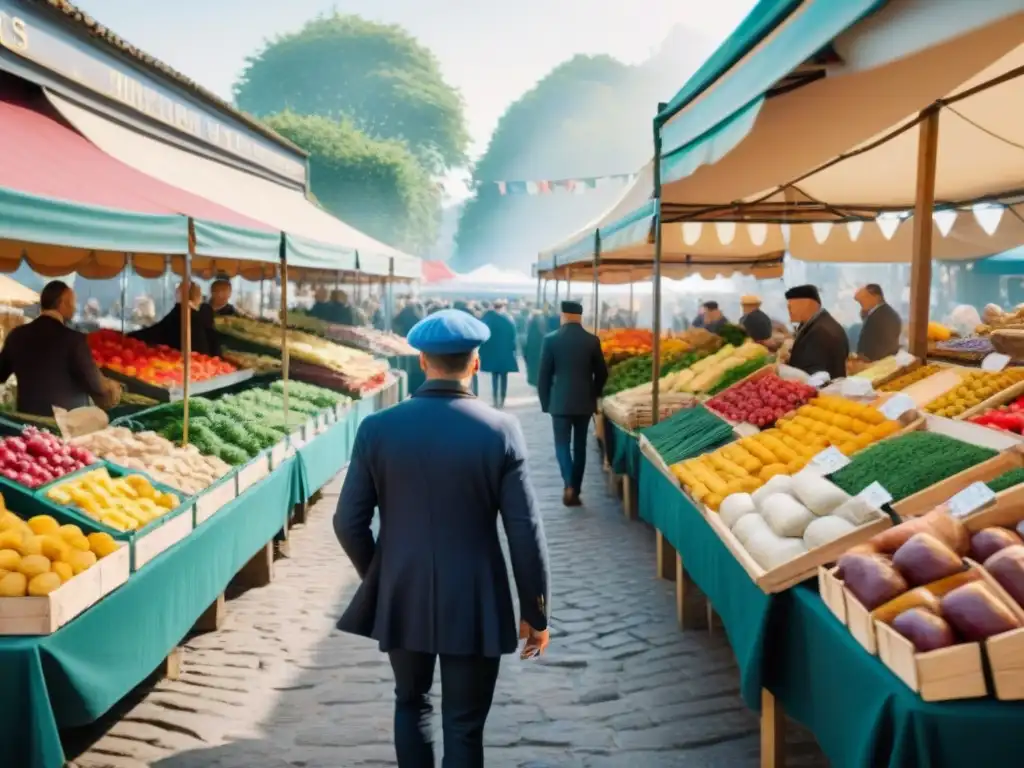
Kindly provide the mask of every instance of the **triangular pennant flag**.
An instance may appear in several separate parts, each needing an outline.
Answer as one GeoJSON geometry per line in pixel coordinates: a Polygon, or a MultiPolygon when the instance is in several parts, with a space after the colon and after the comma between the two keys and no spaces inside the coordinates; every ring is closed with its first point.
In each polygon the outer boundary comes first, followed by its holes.
{"type": "Polygon", "coordinates": [[[502,181],[497,181],[496,183],[498,188],[499,194],[503,196],[507,194],[507,187],[506,182],[502,181]]]}
{"type": "Polygon", "coordinates": [[[856,243],[863,229],[864,221],[851,221],[847,223],[847,231],[851,241],[856,243]]]}
{"type": "Polygon", "coordinates": [[[546,181],[536,181],[536,194],[549,194],[551,190],[550,182],[546,181]]]}
{"type": "Polygon", "coordinates": [[[524,181],[506,181],[507,194],[512,195],[521,195],[528,194],[528,183],[524,181]]]}
{"type": "Polygon", "coordinates": [[[948,210],[933,211],[933,220],[941,235],[944,239],[951,231],[957,219],[957,210],[948,210]]]}
{"type": "Polygon", "coordinates": [[[973,207],[973,212],[978,223],[985,232],[990,236],[994,234],[998,227],[1002,217],[1004,209],[1002,206],[991,204],[978,204],[973,207]]]}

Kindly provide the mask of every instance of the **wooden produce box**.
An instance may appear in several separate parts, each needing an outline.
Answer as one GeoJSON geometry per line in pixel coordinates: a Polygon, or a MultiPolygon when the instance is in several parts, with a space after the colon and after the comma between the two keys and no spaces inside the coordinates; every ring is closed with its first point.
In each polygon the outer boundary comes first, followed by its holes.
{"type": "Polygon", "coordinates": [[[878,533],[892,526],[892,521],[883,513],[876,519],[825,545],[811,550],[770,570],[765,569],[757,563],[716,512],[706,509],[705,516],[709,525],[760,589],[767,594],[782,592],[814,576],[820,567],[834,562],[849,549],[866,541],[878,533]]]}
{"type": "Polygon", "coordinates": [[[197,527],[212,517],[224,507],[237,497],[237,472],[233,471],[195,498],[195,523],[197,527]]]}
{"type": "MultiPolygon", "coordinates": [[[[976,482],[988,482],[1011,470],[1024,467],[1024,446],[1016,445],[1003,451],[995,457],[965,470],[891,505],[894,512],[904,519],[924,515],[936,507],[945,503],[959,492],[976,482]]],[[[997,493],[992,504],[968,517],[964,523],[985,513],[986,525],[1000,525],[1003,517],[1017,521],[1024,515],[1024,488],[1014,486],[997,493]]]]}
{"type": "Polygon", "coordinates": [[[270,473],[270,453],[264,452],[239,469],[237,475],[237,494],[241,495],[254,485],[268,477],[270,473]]]}
{"type": "Polygon", "coordinates": [[[133,555],[133,572],[137,571],[156,557],[188,536],[194,528],[194,502],[189,501],[159,519],[155,527],[148,527],[132,539],[133,555]]]}
{"type": "MultiPolygon", "coordinates": [[[[984,643],[984,648],[990,669],[994,692],[999,700],[1024,700],[1024,627],[988,638],[984,643]]],[[[983,571],[983,579],[1011,610],[1020,621],[1024,622],[1024,610],[987,571],[983,571]]],[[[1024,510],[1020,515],[1024,518],[1024,510]]]]}
{"type": "Polygon", "coordinates": [[[285,461],[289,458],[289,453],[290,447],[288,439],[285,438],[270,448],[270,455],[271,471],[275,470],[285,461]]]}
{"type": "Polygon", "coordinates": [[[836,576],[838,567],[819,566],[818,574],[819,593],[824,603],[843,625],[847,625],[847,616],[843,582],[836,576]]]}
{"type": "MultiPolygon", "coordinates": [[[[663,475],[676,487],[683,491],[682,484],[662,458],[658,452],[648,440],[642,434],[638,438],[638,443],[640,450],[663,475]]],[[[703,509],[703,505],[693,502],[698,509],[703,509]]]]}
{"type": "Polygon", "coordinates": [[[991,409],[1006,405],[1024,394],[1024,381],[1021,381],[996,393],[980,403],[966,410],[954,418],[957,420],[965,420],[985,412],[991,409]]]}
{"type": "Polygon", "coordinates": [[[82,572],[48,595],[38,597],[0,598],[0,635],[6,636],[23,635],[50,635],[126,582],[130,573],[131,554],[129,544],[123,543],[117,551],[97,561],[95,565],[82,572]]]}

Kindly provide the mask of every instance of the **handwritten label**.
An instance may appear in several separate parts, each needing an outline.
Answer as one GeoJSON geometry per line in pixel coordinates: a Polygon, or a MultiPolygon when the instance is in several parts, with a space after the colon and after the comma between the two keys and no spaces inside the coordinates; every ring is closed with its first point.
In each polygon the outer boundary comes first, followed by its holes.
{"type": "Polygon", "coordinates": [[[865,378],[851,377],[843,380],[840,390],[841,395],[845,397],[869,397],[874,394],[874,390],[871,381],[865,378]]]}
{"type": "Polygon", "coordinates": [[[908,411],[916,407],[915,401],[909,396],[903,393],[896,393],[883,404],[879,407],[879,411],[888,419],[895,420],[908,411]]]}
{"type": "Polygon", "coordinates": [[[975,482],[954,495],[948,502],[951,515],[956,518],[964,518],[994,501],[995,493],[983,482],[975,482]]]}
{"type": "Polygon", "coordinates": [[[829,475],[841,469],[849,464],[850,460],[840,451],[834,447],[829,447],[812,457],[808,465],[812,469],[822,475],[829,475]]]}
{"type": "Polygon", "coordinates": [[[998,372],[1003,370],[1010,362],[1010,357],[1004,354],[993,352],[986,356],[981,363],[981,369],[988,372],[998,372]]]}
{"type": "Polygon", "coordinates": [[[827,384],[831,379],[830,374],[824,371],[820,371],[813,374],[808,377],[808,383],[816,388],[820,388],[827,384]]]}
{"type": "Polygon", "coordinates": [[[915,362],[917,358],[905,350],[899,350],[895,356],[895,363],[901,368],[908,366],[915,362]]]}
{"type": "Polygon", "coordinates": [[[873,508],[880,510],[886,504],[890,503],[893,499],[891,495],[880,483],[876,481],[863,490],[858,496],[873,508]]]}

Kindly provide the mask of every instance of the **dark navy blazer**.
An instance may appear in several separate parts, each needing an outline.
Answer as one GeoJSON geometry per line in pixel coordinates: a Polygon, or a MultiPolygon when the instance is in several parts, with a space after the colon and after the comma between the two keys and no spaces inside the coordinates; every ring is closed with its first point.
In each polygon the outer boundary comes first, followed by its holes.
{"type": "Polygon", "coordinates": [[[546,540],[535,496],[527,475],[524,440],[517,420],[482,403],[456,382],[431,380],[421,386],[410,400],[366,418],[359,428],[334,520],[336,536],[364,580],[338,625],[340,630],[377,639],[383,652],[398,649],[428,653],[496,657],[518,649],[518,629],[508,576],[497,530],[497,518],[500,513],[508,542],[522,618],[536,630],[546,630],[549,610],[549,570],[546,540]],[[380,532],[376,542],[370,528],[376,507],[380,512],[380,532]]]}
{"type": "Polygon", "coordinates": [[[585,416],[594,414],[608,377],[608,371],[598,337],[590,333],[579,323],[567,323],[557,331],[546,336],[543,344],[538,385],[538,395],[542,410],[554,416],[585,416]]]}

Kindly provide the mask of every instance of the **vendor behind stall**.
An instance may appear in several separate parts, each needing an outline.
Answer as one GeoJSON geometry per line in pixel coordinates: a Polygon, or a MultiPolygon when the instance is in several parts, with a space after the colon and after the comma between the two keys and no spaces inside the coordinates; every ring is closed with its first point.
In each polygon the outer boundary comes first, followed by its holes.
{"type": "MultiPolygon", "coordinates": [[[[212,321],[212,312],[201,313],[199,309],[202,299],[201,289],[193,281],[190,285],[188,306],[189,305],[191,329],[191,350],[200,354],[220,356],[220,345],[218,335],[212,321]]],[[[181,351],[181,315],[182,283],[178,289],[178,302],[163,319],[153,325],[127,335],[153,346],[162,345],[181,351]]]]}
{"type": "Polygon", "coordinates": [[[843,328],[822,306],[818,289],[812,285],[802,285],[790,289],[785,294],[791,320],[799,326],[789,356],[788,364],[809,374],[825,371],[833,379],[846,377],[846,362],[849,351],[847,336],[843,328]]]}
{"type": "Polygon", "coordinates": [[[739,323],[753,341],[763,343],[771,339],[773,334],[773,329],[771,320],[767,314],[761,310],[761,299],[755,295],[743,295],[740,300],[742,313],[739,323]]]}
{"type": "Polygon", "coordinates": [[[862,324],[856,347],[858,356],[873,362],[895,354],[899,349],[900,338],[902,331],[902,320],[894,308],[886,302],[881,287],[876,284],[868,284],[858,290],[854,297],[861,307],[862,324]]]}
{"type": "Polygon", "coordinates": [[[41,315],[31,323],[12,329],[0,353],[0,381],[5,381],[13,374],[17,380],[17,408],[20,412],[53,418],[53,406],[69,410],[89,405],[91,399],[101,408],[108,409],[116,406],[121,394],[121,385],[101,375],[93,359],[84,335],[66,326],[76,312],[76,299],[73,290],[62,281],[52,281],[45,286],[40,296],[41,315]]]}
{"type": "Polygon", "coordinates": [[[219,277],[211,283],[210,297],[204,306],[209,308],[214,316],[234,316],[240,314],[235,306],[231,303],[232,291],[232,287],[231,282],[227,278],[219,277]]]}
{"type": "Polygon", "coordinates": [[[717,334],[729,322],[720,309],[717,301],[708,301],[703,304],[702,327],[709,332],[717,334]]]}

